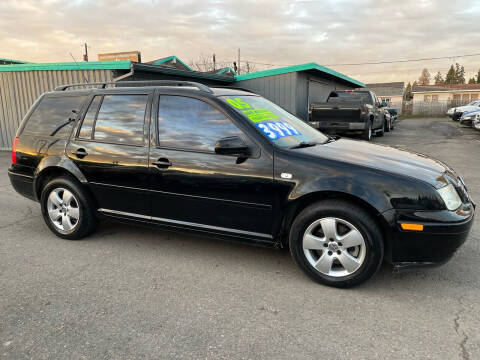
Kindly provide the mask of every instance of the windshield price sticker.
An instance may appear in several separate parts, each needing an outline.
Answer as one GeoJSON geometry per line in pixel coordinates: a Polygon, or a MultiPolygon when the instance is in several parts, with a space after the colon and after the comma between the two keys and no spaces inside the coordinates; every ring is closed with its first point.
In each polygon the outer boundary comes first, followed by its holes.
{"type": "Polygon", "coordinates": [[[289,136],[294,136],[301,135],[301,133],[291,125],[287,122],[264,122],[260,123],[255,124],[269,139],[274,140],[284,137],[289,136]]]}
{"type": "Polygon", "coordinates": [[[252,122],[256,123],[269,120],[274,120],[278,118],[276,115],[267,109],[252,109],[248,110],[243,110],[243,112],[252,122]]]}
{"type": "Polygon", "coordinates": [[[274,120],[278,118],[274,113],[267,109],[261,108],[257,109],[253,109],[250,104],[239,98],[226,98],[226,100],[229,104],[237,109],[241,110],[246,117],[251,121],[255,123],[261,122],[269,120],[274,120]]]}

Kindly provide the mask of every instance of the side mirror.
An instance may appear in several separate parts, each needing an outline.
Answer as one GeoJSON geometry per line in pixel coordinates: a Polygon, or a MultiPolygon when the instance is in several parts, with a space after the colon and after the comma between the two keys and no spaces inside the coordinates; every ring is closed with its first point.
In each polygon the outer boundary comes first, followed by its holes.
{"type": "Polygon", "coordinates": [[[248,157],[251,153],[250,149],[246,143],[245,143],[241,137],[237,136],[232,136],[230,137],[226,137],[218,140],[215,145],[215,153],[222,155],[230,155],[240,157],[248,157]]]}

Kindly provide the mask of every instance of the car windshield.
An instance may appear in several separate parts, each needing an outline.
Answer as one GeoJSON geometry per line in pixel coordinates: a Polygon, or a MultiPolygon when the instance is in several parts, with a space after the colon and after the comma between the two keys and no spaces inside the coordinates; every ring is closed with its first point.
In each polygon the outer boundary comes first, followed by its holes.
{"type": "Polygon", "coordinates": [[[236,95],[232,96],[221,96],[220,98],[255,125],[256,129],[276,145],[282,148],[291,148],[311,146],[327,142],[329,138],[303,121],[288,112],[270,101],[262,97],[254,95],[236,95]]]}

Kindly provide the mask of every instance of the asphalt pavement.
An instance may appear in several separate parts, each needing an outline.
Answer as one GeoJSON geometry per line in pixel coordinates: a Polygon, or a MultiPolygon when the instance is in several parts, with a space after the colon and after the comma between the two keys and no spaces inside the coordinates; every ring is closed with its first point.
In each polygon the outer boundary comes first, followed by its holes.
{"type": "MultiPolygon", "coordinates": [[[[43,221],[38,204],[15,193],[6,176],[11,154],[0,151],[0,359],[346,359],[428,359],[471,360],[480,359],[480,221],[474,224],[470,237],[450,262],[441,267],[394,273],[391,266],[385,264],[373,279],[353,289],[341,290],[319,285],[308,279],[295,265],[287,251],[236,244],[208,238],[109,222],[101,224],[97,233],[82,241],[66,241],[53,236],[43,221]]],[[[403,120],[393,132],[372,141],[392,145],[433,156],[447,163],[463,176],[474,199],[480,202],[480,133],[445,118],[403,120]]]]}

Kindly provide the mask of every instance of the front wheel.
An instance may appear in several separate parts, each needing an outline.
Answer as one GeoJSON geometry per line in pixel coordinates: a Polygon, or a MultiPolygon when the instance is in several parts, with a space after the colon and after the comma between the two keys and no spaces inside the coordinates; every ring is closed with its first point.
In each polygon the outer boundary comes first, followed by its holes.
{"type": "Polygon", "coordinates": [[[391,120],[390,120],[386,122],[385,132],[390,132],[391,130],[391,120]]]}
{"type": "Polygon", "coordinates": [[[380,137],[384,136],[384,134],[386,130],[386,122],[384,118],[383,123],[381,129],[376,132],[376,136],[380,137]]]}
{"type": "Polygon", "coordinates": [[[302,270],[315,281],[329,286],[347,288],[361,283],[372,277],[378,270],[383,260],[384,250],[382,232],[375,220],[363,209],[352,203],[341,200],[326,200],[311,205],[303,210],[296,218],[291,228],[289,241],[292,257],[302,270]]]}
{"type": "Polygon", "coordinates": [[[41,208],[44,219],[47,225],[54,234],[64,239],[77,240],[82,238],[88,235],[95,230],[97,224],[97,220],[91,199],[81,187],[78,183],[67,177],[60,177],[54,179],[47,183],[42,192],[41,197],[41,208]]]}
{"type": "Polygon", "coordinates": [[[363,132],[362,137],[363,140],[370,141],[372,137],[372,122],[369,121],[367,129],[363,132]]]}

